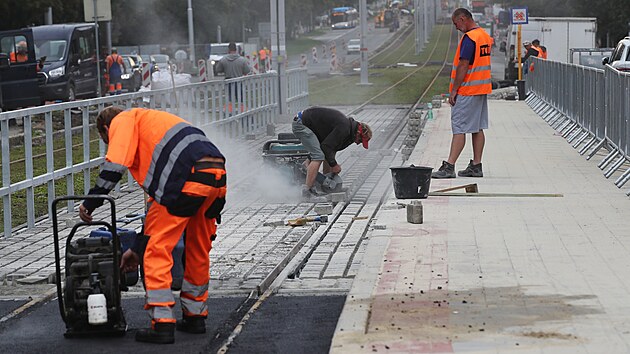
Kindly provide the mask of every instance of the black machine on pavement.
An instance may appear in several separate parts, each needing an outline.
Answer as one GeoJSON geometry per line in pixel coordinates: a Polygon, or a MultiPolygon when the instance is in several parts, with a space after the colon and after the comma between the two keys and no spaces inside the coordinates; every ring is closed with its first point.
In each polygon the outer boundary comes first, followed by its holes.
{"type": "MultiPolygon", "coordinates": [[[[267,141],[263,146],[263,158],[264,162],[278,169],[290,178],[297,184],[304,183],[306,175],[306,168],[304,163],[310,154],[304,147],[296,136],[292,133],[279,133],[277,139],[267,141]]],[[[315,185],[317,189],[324,193],[328,193],[339,192],[343,190],[343,184],[340,176],[332,173],[324,174],[318,172],[315,185]]]]}
{"type": "Polygon", "coordinates": [[[100,335],[124,335],[127,329],[127,325],[121,305],[121,290],[127,290],[125,273],[121,274],[119,267],[122,252],[120,240],[116,227],[116,217],[114,200],[110,197],[103,195],[91,195],[87,196],[71,196],[56,198],[52,203],[52,215],[56,273],[56,282],[58,299],[61,315],[66,325],[66,331],[63,335],[67,338],[100,335]],[[66,201],[81,201],[85,199],[102,199],[110,203],[111,215],[111,224],[104,221],[94,221],[90,223],[80,222],[73,226],[65,241],[65,273],[63,279],[61,275],[59,236],[57,213],[58,203],[66,201]],[[112,237],[89,237],[73,239],[79,227],[102,225],[110,231],[112,237]],[[62,288],[62,279],[66,286],[62,288]]]}

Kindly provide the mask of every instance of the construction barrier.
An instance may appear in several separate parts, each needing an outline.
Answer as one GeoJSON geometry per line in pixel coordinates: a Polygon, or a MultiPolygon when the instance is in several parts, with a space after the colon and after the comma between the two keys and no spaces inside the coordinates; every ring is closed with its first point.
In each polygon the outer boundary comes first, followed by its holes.
{"type": "Polygon", "coordinates": [[[325,44],[322,44],[322,57],[323,59],[327,59],[327,48],[325,44]]]}
{"type": "Polygon", "coordinates": [[[143,61],[142,66],[142,87],[146,87],[150,86],[151,82],[150,64],[143,61]]]}
{"type": "Polygon", "coordinates": [[[312,61],[313,63],[317,63],[319,62],[317,56],[317,49],[318,48],[314,47],[312,49],[312,61]]]}
{"type": "Polygon", "coordinates": [[[347,46],[344,38],[342,38],[342,47],[344,51],[347,50],[347,46]]]}
{"type": "Polygon", "coordinates": [[[306,67],[307,65],[307,58],[306,54],[301,54],[301,65],[302,67],[306,67]]]}
{"type": "Polygon", "coordinates": [[[198,64],[199,78],[200,82],[204,82],[207,81],[207,74],[206,65],[206,61],[202,59],[200,59],[199,61],[198,59],[198,64]]]}
{"type": "Polygon", "coordinates": [[[247,55],[246,58],[252,71],[252,74],[258,74],[260,73],[259,66],[258,58],[255,56],[251,56],[247,55]]]}
{"type": "Polygon", "coordinates": [[[214,79],[214,68],[211,60],[207,60],[206,62],[207,74],[208,80],[210,80],[214,79]]]}
{"type": "Polygon", "coordinates": [[[329,70],[331,73],[336,72],[337,72],[338,68],[338,64],[336,54],[332,53],[331,52],[331,56],[329,70]]]}

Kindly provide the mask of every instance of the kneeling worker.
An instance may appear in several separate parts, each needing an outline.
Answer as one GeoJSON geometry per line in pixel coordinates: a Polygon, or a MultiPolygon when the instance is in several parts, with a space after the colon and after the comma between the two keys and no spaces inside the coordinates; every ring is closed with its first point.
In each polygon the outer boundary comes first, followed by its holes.
{"type": "Polygon", "coordinates": [[[306,160],[307,173],[305,183],[302,188],[302,195],[307,198],[318,194],[313,188],[320,166],[324,163],[323,171],[325,174],[331,172],[337,174],[341,172],[341,167],[335,159],[336,152],[341,151],[353,143],[362,144],[364,148],[368,149],[368,143],[372,136],[372,131],[367,124],[356,121],[351,117],[347,117],[340,111],[333,109],[321,107],[312,107],[298,113],[293,119],[292,130],[310,154],[310,159],[306,160]]]}
{"type": "MultiPolygon", "coordinates": [[[[90,189],[89,194],[108,194],[120,180],[127,169],[150,197],[151,205],[146,215],[144,232],[148,239],[144,259],[146,298],[145,308],[149,311],[152,321],[151,329],[142,329],[136,332],[135,341],[166,344],[173,343],[175,329],[190,333],[206,333],[205,321],[208,311],[207,306],[209,271],[209,255],[216,230],[216,223],[220,223],[220,214],[225,203],[226,185],[225,159],[219,150],[205,135],[202,131],[181,118],[166,112],[146,109],[133,109],[126,111],[113,106],[104,109],[97,117],[96,125],[102,140],[108,145],[105,162],[94,187],[90,189]],[[176,321],[173,311],[175,300],[171,288],[172,251],[186,230],[185,255],[185,273],[180,296],[183,313],[183,321],[176,321]]],[[[136,271],[139,263],[138,254],[132,250],[141,248],[136,245],[123,254],[120,267],[124,271],[136,271]]],[[[86,199],[79,208],[80,218],[86,222],[92,222],[92,211],[103,204],[102,200],[86,199]]]]}

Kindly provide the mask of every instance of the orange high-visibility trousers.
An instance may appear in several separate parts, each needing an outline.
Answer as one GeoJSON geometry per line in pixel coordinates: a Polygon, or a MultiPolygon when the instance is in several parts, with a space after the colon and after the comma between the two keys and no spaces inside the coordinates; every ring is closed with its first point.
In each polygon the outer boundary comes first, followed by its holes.
{"type": "Polygon", "coordinates": [[[195,170],[182,189],[183,202],[181,206],[188,211],[175,211],[155,202],[151,206],[145,219],[145,233],[149,238],[144,257],[145,285],[147,290],[145,309],[149,310],[153,322],[176,322],[172,309],[175,303],[171,290],[171,270],[173,263],[172,252],[183,232],[186,231],[185,242],[185,265],[184,279],[180,296],[183,313],[188,316],[207,316],[207,305],[209,273],[209,254],[212,243],[211,238],[216,232],[216,219],[223,206],[226,193],[226,174],[224,168],[212,168],[195,170]],[[191,206],[195,210],[191,212],[191,206]],[[215,214],[211,215],[213,209],[215,214]]]}

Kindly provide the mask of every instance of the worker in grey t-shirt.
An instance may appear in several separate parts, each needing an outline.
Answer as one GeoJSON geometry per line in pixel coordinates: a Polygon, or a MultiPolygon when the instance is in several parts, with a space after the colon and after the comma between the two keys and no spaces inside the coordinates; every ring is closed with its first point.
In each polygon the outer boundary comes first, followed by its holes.
{"type": "MultiPolygon", "coordinates": [[[[225,78],[230,79],[237,78],[249,74],[251,70],[249,66],[248,61],[237,53],[237,48],[235,42],[230,42],[228,46],[228,54],[222,58],[220,60],[217,65],[217,73],[225,72],[225,78]]],[[[226,87],[228,94],[228,102],[229,100],[227,110],[230,115],[233,111],[232,98],[233,94],[240,103],[240,112],[244,111],[244,105],[242,104],[243,98],[242,92],[243,90],[242,82],[230,82],[226,87]]]]}

